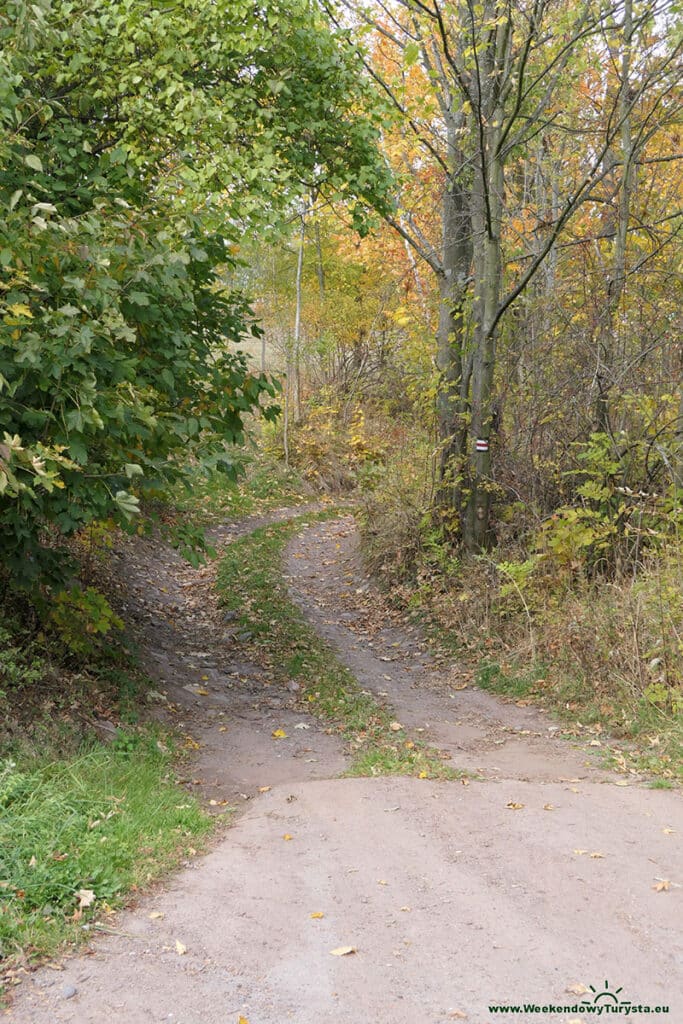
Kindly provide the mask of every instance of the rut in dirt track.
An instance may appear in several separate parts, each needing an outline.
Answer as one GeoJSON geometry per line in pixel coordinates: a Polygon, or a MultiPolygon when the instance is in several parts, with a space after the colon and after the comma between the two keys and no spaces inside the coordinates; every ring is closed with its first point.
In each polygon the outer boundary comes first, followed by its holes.
{"type": "MultiPolygon", "coordinates": [[[[481,777],[468,785],[402,778],[338,779],[346,761],[341,748],[277,681],[253,664],[235,661],[235,632],[211,598],[211,573],[184,568],[172,553],[136,543],[121,551],[121,598],[138,622],[138,635],[169,712],[202,744],[195,769],[198,792],[242,804],[243,812],[214,849],[176,875],[166,888],[117,918],[112,933],[97,940],[88,954],[64,962],[64,971],[44,970],[22,986],[9,1019],[17,1024],[140,1024],[157,1020],[183,1024],[265,1024],[445,1024],[454,1020],[546,1024],[539,1014],[499,1015],[487,1009],[492,1002],[554,1004],[568,1007],[548,1020],[592,1020],[579,1004],[606,984],[634,1003],[669,1004],[670,1015],[647,1015],[662,1022],[683,1020],[680,919],[682,810],[678,793],[652,791],[596,767],[592,749],[568,745],[538,711],[504,704],[470,687],[460,691],[458,670],[434,662],[418,632],[394,625],[368,631],[356,590],[367,600],[368,582],[359,563],[350,519],[308,528],[289,545],[287,571],[294,600],[367,688],[389,702],[405,727],[481,777]],[[284,724],[288,739],[274,743],[271,732],[284,724]],[[341,945],[357,951],[342,958],[331,954],[341,945]]],[[[230,542],[229,526],[219,540],[230,542]]]]}

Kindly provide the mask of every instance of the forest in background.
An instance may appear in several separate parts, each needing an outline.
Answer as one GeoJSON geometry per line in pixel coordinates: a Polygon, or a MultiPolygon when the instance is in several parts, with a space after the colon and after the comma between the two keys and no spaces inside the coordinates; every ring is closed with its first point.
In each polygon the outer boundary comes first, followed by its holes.
{"type": "Polygon", "coordinates": [[[280,247],[258,241],[245,245],[246,277],[264,324],[263,365],[286,370],[285,413],[265,443],[316,484],[330,490],[360,489],[365,556],[403,604],[428,610],[465,649],[495,653],[483,675],[492,685],[589,715],[626,734],[647,724],[654,747],[659,743],[658,720],[680,716],[683,612],[680,550],[683,419],[681,324],[680,18],[672,4],[615,5],[406,3],[340,4],[330,16],[353,29],[350,39],[386,106],[380,148],[392,171],[393,203],[381,226],[362,238],[349,233],[344,207],[313,195],[300,199],[280,247]]]}

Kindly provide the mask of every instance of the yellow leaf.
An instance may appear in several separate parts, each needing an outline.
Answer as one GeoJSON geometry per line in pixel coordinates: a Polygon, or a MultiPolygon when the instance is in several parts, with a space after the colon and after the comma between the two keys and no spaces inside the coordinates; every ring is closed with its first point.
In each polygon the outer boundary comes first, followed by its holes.
{"type": "Polygon", "coordinates": [[[357,952],[356,948],[351,946],[343,946],[335,949],[331,951],[331,955],[338,956],[346,956],[357,952]]]}
{"type": "Polygon", "coordinates": [[[198,695],[206,696],[209,695],[209,691],[204,688],[199,688],[194,692],[198,695]]]}
{"type": "Polygon", "coordinates": [[[209,676],[207,675],[202,675],[201,679],[206,682],[207,681],[209,680],[209,676]]]}
{"type": "Polygon", "coordinates": [[[186,946],[178,940],[176,940],[175,945],[175,950],[178,955],[185,955],[187,951],[186,946]]]}
{"type": "Polygon", "coordinates": [[[240,1016],[238,1020],[238,1024],[249,1024],[249,1021],[244,1016],[240,1016]]]}
{"type": "Polygon", "coordinates": [[[391,722],[389,727],[392,732],[397,732],[403,729],[403,725],[396,721],[391,722]]]}
{"type": "Polygon", "coordinates": [[[324,918],[324,913],[322,912],[314,912],[310,914],[311,919],[320,919],[324,918]]]}
{"type": "Polygon", "coordinates": [[[288,738],[286,733],[283,729],[279,728],[272,732],[272,737],[277,739],[288,738]]]}
{"type": "Polygon", "coordinates": [[[596,851],[595,851],[590,854],[591,859],[604,859],[604,854],[600,852],[596,851]]]}
{"type": "Polygon", "coordinates": [[[228,727],[226,726],[220,726],[218,731],[224,733],[228,731],[228,727]]]}
{"type": "Polygon", "coordinates": [[[149,914],[149,919],[154,920],[162,919],[165,916],[163,912],[156,911],[149,914]]]}
{"type": "Polygon", "coordinates": [[[580,856],[584,855],[589,852],[588,851],[584,849],[575,849],[574,852],[575,855],[580,856]]]}
{"type": "Polygon", "coordinates": [[[270,791],[271,790],[271,786],[260,786],[258,790],[259,793],[265,793],[270,791]]]}
{"type": "Polygon", "coordinates": [[[658,892],[667,891],[670,889],[671,885],[670,881],[662,879],[656,883],[653,887],[654,890],[658,892]]]}
{"type": "Polygon", "coordinates": [[[30,307],[23,303],[15,303],[7,306],[8,311],[14,316],[19,316],[32,319],[33,317],[30,307]]]}
{"type": "Polygon", "coordinates": [[[513,802],[515,801],[511,801],[506,804],[508,809],[516,810],[523,809],[525,805],[521,803],[513,802]]]}
{"type": "Polygon", "coordinates": [[[676,834],[676,830],[672,828],[666,827],[662,829],[662,833],[666,835],[669,835],[676,834]]]}
{"type": "Polygon", "coordinates": [[[428,773],[424,770],[420,772],[418,777],[421,779],[425,779],[428,778],[428,773]]]}
{"type": "Polygon", "coordinates": [[[552,803],[549,803],[545,804],[543,809],[547,811],[551,811],[555,809],[554,805],[552,803]]]}
{"type": "Polygon", "coordinates": [[[292,834],[287,833],[283,835],[283,840],[287,841],[291,841],[293,838],[292,834]]]}

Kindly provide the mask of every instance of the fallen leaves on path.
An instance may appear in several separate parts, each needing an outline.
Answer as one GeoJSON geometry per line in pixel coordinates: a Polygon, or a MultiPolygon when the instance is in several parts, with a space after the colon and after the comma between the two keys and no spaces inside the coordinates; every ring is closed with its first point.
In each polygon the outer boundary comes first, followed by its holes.
{"type": "Polygon", "coordinates": [[[186,954],[187,950],[186,946],[178,940],[176,940],[175,945],[175,949],[177,954],[181,956],[186,954]]]}
{"type": "Polygon", "coordinates": [[[325,916],[323,912],[318,911],[310,914],[310,918],[316,920],[321,919],[325,916]]]}
{"type": "Polygon", "coordinates": [[[518,810],[523,809],[525,805],[521,803],[513,802],[515,801],[511,801],[506,804],[506,808],[513,810],[518,810]]]}
{"type": "Polygon", "coordinates": [[[282,728],[278,728],[272,732],[272,737],[276,739],[280,739],[287,738],[287,733],[282,728]]]}
{"type": "Polygon", "coordinates": [[[349,955],[357,953],[357,948],[350,946],[342,946],[330,951],[332,955],[340,957],[349,955]]]}

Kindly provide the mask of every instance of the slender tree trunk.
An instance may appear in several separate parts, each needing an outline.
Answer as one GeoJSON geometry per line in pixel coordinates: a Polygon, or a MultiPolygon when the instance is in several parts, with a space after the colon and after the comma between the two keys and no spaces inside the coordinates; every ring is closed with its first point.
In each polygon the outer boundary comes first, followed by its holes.
{"type": "MultiPolygon", "coordinates": [[[[464,183],[454,175],[447,183],[442,202],[442,225],[443,235],[441,272],[438,277],[440,305],[437,332],[437,367],[440,373],[440,385],[437,397],[437,415],[438,433],[441,449],[439,472],[438,502],[442,506],[459,512],[462,500],[467,440],[467,414],[469,406],[469,386],[471,374],[471,353],[468,345],[465,304],[472,263],[472,236],[469,199],[464,183]]],[[[452,131],[450,153],[453,166],[458,167],[462,160],[452,140],[456,135],[452,131]]]]}
{"type": "Polygon", "coordinates": [[[302,295],[302,282],[305,238],[306,212],[305,207],[301,213],[301,223],[298,254],[297,259],[296,286],[296,306],[293,345],[296,404],[296,410],[297,420],[301,420],[302,415],[301,394],[301,355],[300,351],[301,329],[302,295]]]}
{"type": "MultiPolygon", "coordinates": [[[[599,340],[599,367],[597,375],[597,391],[595,417],[597,431],[612,434],[611,413],[611,393],[619,356],[619,333],[616,324],[617,314],[625,286],[625,269],[627,236],[630,218],[636,155],[633,144],[630,112],[630,91],[632,35],[633,31],[632,0],[625,0],[622,34],[622,45],[619,90],[617,109],[621,124],[621,157],[622,173],[615,216],[609,226],[613,232],[612,264],[599,340]]],[[[608,157],[616,162],[615,156],[611,152],[608,157]]],[[[615,63],[618,56],[615,52],[615,63]]]]}
{"type": "Polygon", "coordinates": [[[314,233],[317,260],[316,261],[316,274],[318,281],[320,303],[323,304],[325,300],[325,292],[326,288],[324,264],[319,221],[315,220],[314,233]]]}

